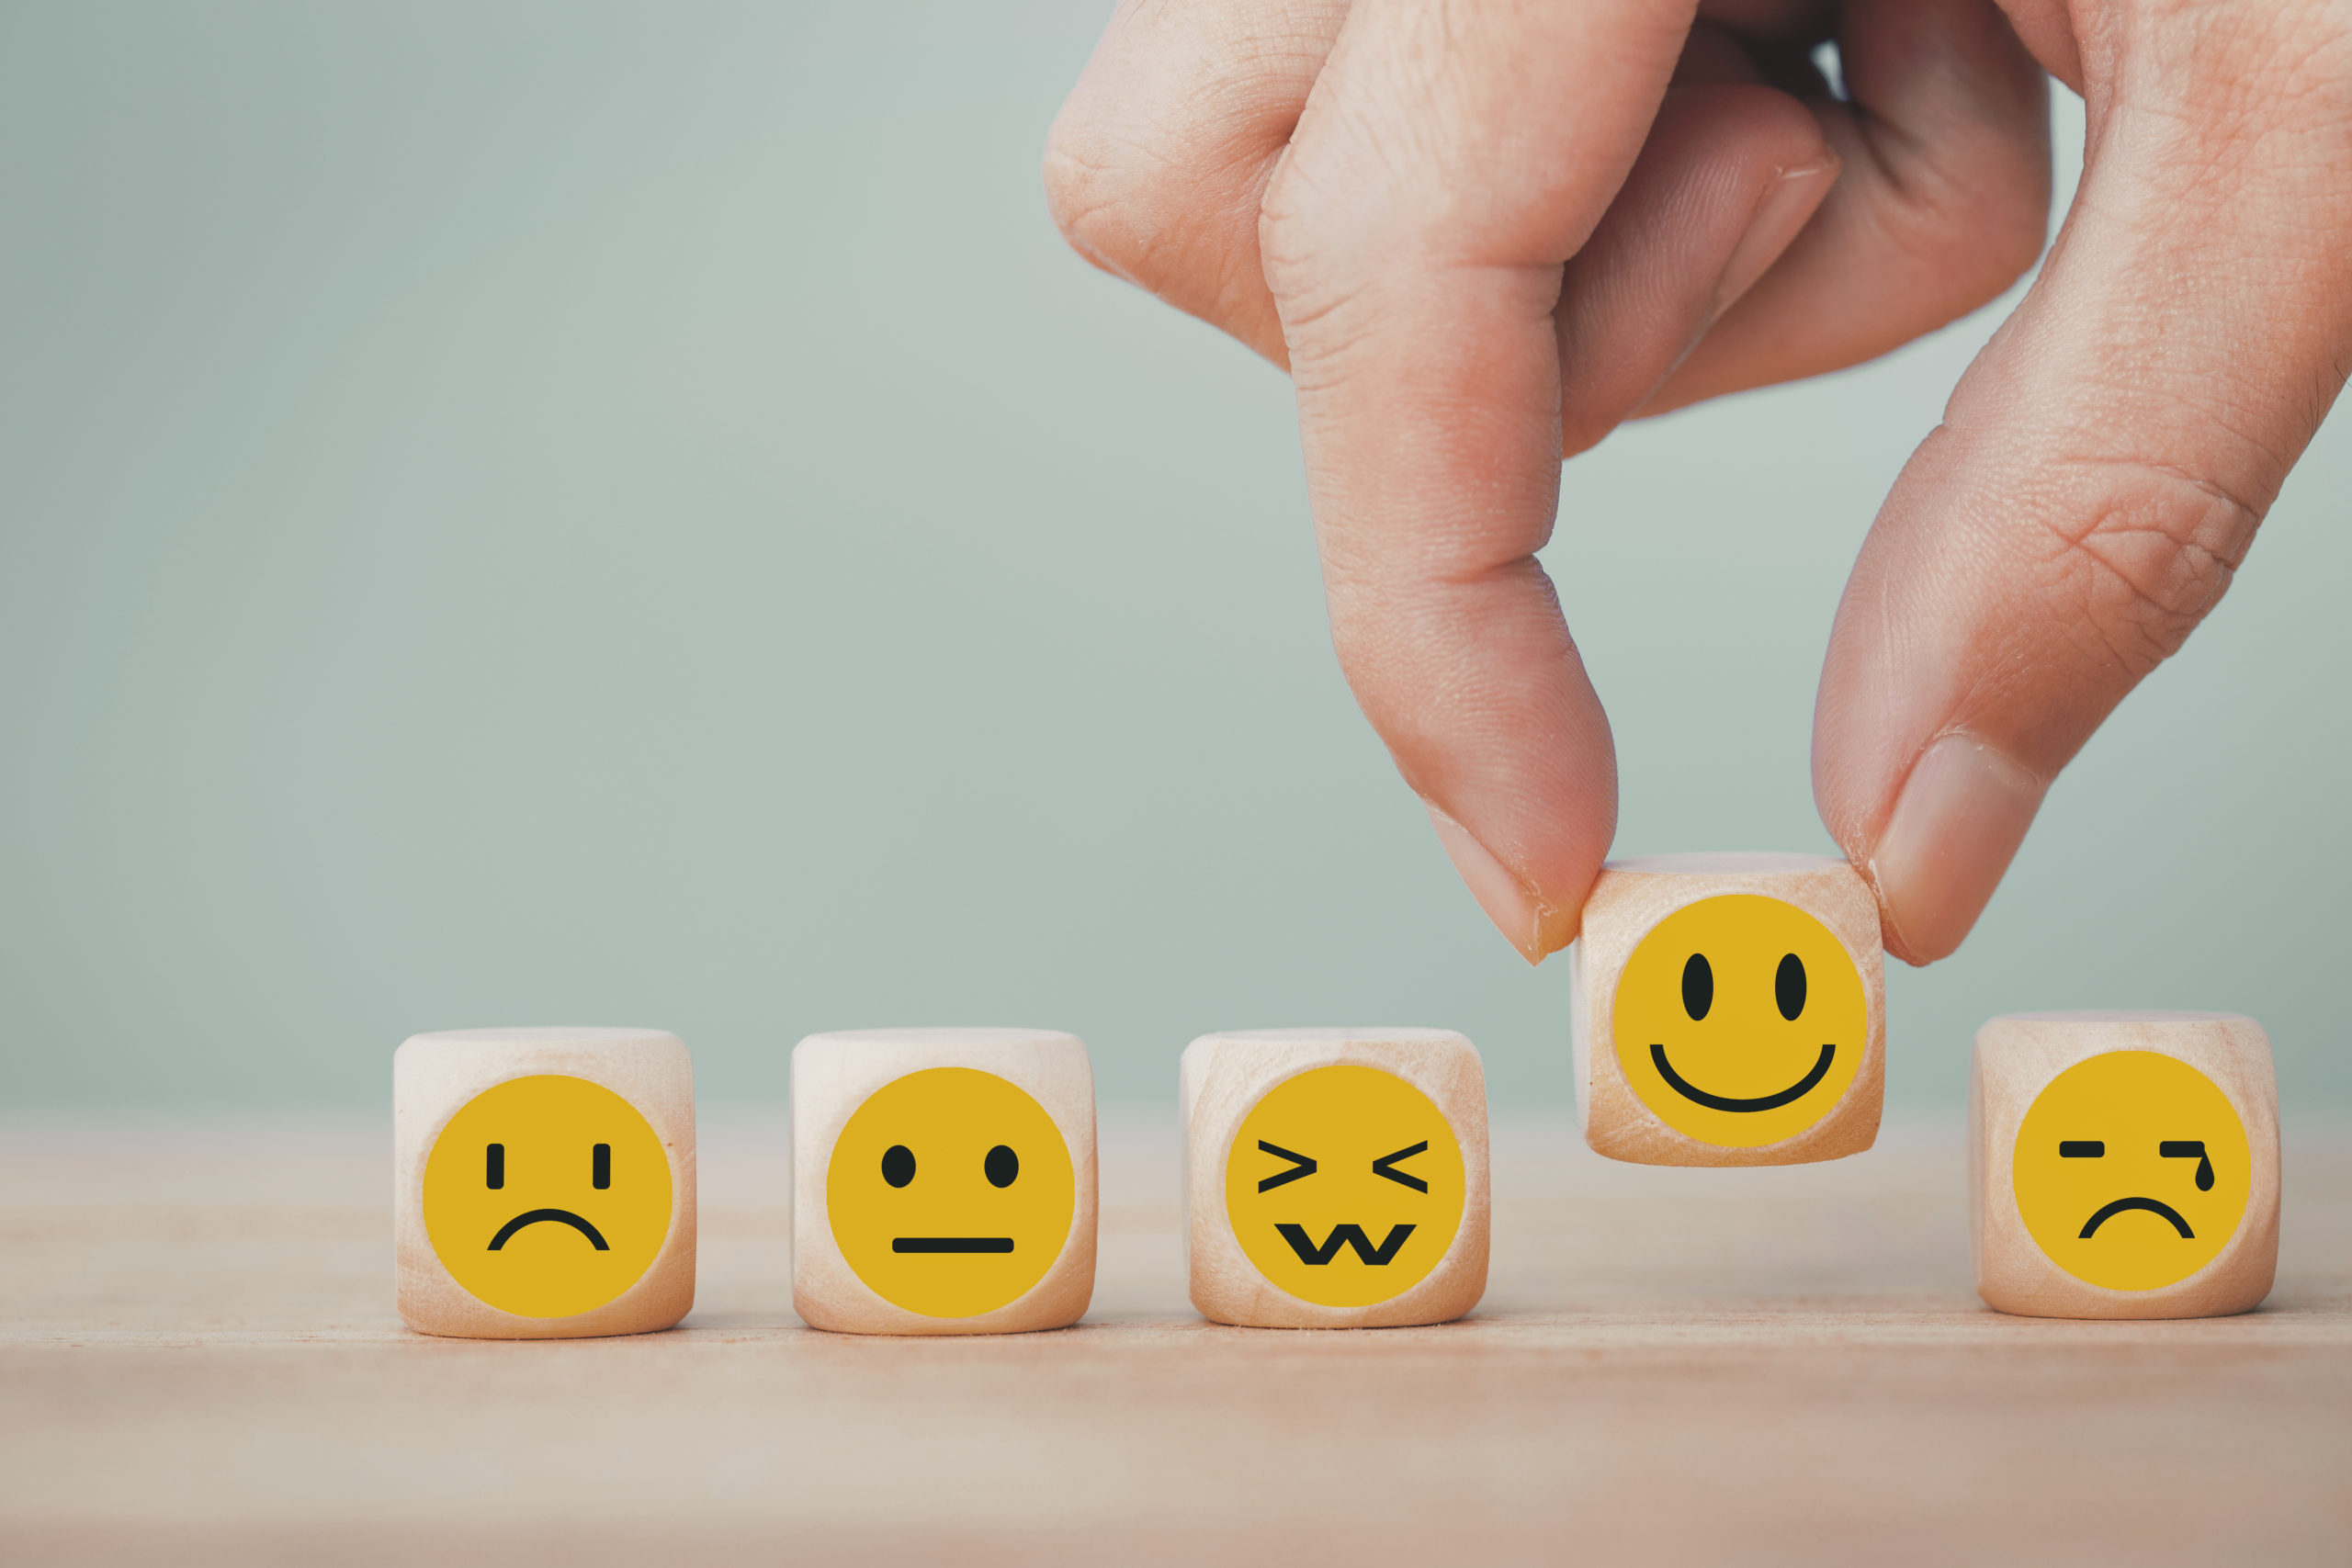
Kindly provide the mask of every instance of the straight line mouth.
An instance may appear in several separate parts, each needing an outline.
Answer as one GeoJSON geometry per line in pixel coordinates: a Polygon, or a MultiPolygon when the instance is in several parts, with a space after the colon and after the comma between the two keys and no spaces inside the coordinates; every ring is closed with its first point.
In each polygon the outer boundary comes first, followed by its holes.
{"type": "Polygon", "coordinates": [[[1835,1043],[1825,1043],[1814,1066],[1798,1082],[1778,1092],[1761,1097],[1742,1099],[1716,1095],[1691,1085],[1671,1067],[1663,1044],[1653,1043],[1651,1050],[1654,1065],[1669,1088],[1684,1098],[1707,1108],[1732,1112],[1752,1112],[1767,1111],[1787,1105],[1804,1097],[1821,1082],[1829,1069],[1835,1055],[1835,1043]]]}
{"type": "Polygon", "coordinates": [[[894,1254],[1011,1254],[1014,1249],[1013,1240],[1008,1237],[895,1237],[891,1243],[894,1254]]]}
{"type": "Polygon", "coordinates": [[[2193,1232],[2186,1220],[2169,1205],[2152,1198],[2134,1196],[2111,1201],[2096,1212],[2082,1228],[2078,1239],[2090,1239],[2107,1220],[2125,1212],[2141,1211],[2153,1213],[2168,1221],[2182,1239],[2194,1239],[2193,1232]]]}

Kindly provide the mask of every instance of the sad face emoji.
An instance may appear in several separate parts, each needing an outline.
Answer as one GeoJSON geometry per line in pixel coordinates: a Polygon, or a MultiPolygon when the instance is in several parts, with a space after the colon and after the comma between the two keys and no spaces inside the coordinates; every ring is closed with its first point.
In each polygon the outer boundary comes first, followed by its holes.
{"type": "Polygon", "coordinates": [[[1751,1148],[1785,1140],[1817,1123],[1845,1095],[1860,1069],[1869,1028],[1864,987],[1853,958],[1826,925],[1800,908],[1769,896],[1740,894],[1704,898],[1669,914],[1644,937],[1621,974],[1614,1004],[1613,1032],[1618,1060],[1634,1092],[1667,1125],[1701,1143],[1751,1148]]]}
{"type": "Polygon", "coordinates": [[[1428,1096],[1393,1073],[1348,1064],[1312,1068],[1274,1086],[1245,1117],[1227,1155],[1226,1190],[1227,1217],[1242,1249],[1265,1280],[1303,1301],[1329,1307],[1363,1307],[1393,1299],[1423,1281],[1452,1248],[1464,1212],[1466,1192],[1463,1156],[1453,1131],[1428,1096]]]}
{"type": "Polygon", "coordinates": [[[2012,1181],[2018,1211],[2036,1244],[2055,1265],[2087,1283],[2119,1291],[2154,1290],[2181,1281],[2213,1260],[2238,1229],[2248,1204],[2251,1178],[2248,1137],[2234,1107],[2211,1079],[2179,1058],[2151,1051],[2115,1051],[2089,1057],[2059,1073],[2040,1093],[2021,1122],[2012,1155],[2012,1181]]]}
{"type": "Polygon", "coordinates": [[[612,1302],[643,1277],[658,1257],[672,1226],[673,1181],[668,1151],[645,1118],[627,1099],[599,1084],[567,1075],[538,1075],[508,1080],[478,1093],[453,1115],[434,1143],[423,1176],[423,1213],[427,1235],[440,1261],[461,1288],[493,1307],[523,1317],[571,1317],[612,1302]]]}

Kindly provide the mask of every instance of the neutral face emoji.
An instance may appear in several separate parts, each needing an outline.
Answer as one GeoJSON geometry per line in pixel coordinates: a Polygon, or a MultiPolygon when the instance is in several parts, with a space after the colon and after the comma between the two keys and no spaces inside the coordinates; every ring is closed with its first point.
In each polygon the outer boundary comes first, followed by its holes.
{"type": "Polygon", "coordinates": [[[2012,1183],[2019,1213],[2037,1245],[2059,1268],[2087,1283],[2120,1291],[2155,1290],[2183,1280],[2216,1258],[2241,1224],[2248,1201],[2251,1176],[2248,1140],[2239,1115],[2218,1087],[2200,1071],[2169,1055],[2125,1050],[2088,1057],[2060,1073],[2041,1091],[2021,1122],[2012,1155],[2012,1183]]]}
{"type": "Polygon", "coordinates": [[[1621,974],[1614,1003],[1613,1032],[1619,1061],[1634,1093],[1667,1125],[1698,1141],[1723,1146],[1751,1147],[1779,1142],[1810,1128],[1842,1099],[1860,1068],[1869,1026],[1861,975],[1839,940],[1814,916],[1779,898],[1741,894],[1705,898],[1673,912],[1644,937],[1621,974]]]}
{"type": "Polygon", "coordinates": [[[491,1306],[524,1317],[573,1316],[613,1301],[639,1280],[656,1259],[672,1225],[673,1182],[667,1150],[644,1117],[624,1097],[576,1076],[543,1075],[513,1079],[482,1091],[460,1108],[443,1128],[427,1157],[421,1188],[424,1227],[436,1255],[458,1285],[491,1306]]]}
{"type": "Polygon", "coordinates": [[[1227,1155],[1226,1195],[1229,1223],[1245,1254],[1270,1282],[1303,1301],[1329,1307],[1368,1306],[1400,1295],[1425,1279],[1451,1249],[1466,1204],[1464,1162],[1453,1130],[1429,1097],[1401,1078],[1380,1069],[1353,1065],[1316,1067],[1284,1080],[1267,1092],[1246,1116],[1227,1155]]]}
{"type": "Polygon", "coordinates": [[[1050,1269],[1069,1237],[1075,1211],[1075,1175],[1066,1142],[1052,1118],[1032,1096],[1006,1079],[977,1069],[944,1066],[908,1074],[875,1091],[852,1114],[836,1141],[827,1175],[826,1207],[836,1247],[865,1286],[903,1310],[932,1317],[970,1317],[1010,1305],[1039,1282],[1050,1269]]]}

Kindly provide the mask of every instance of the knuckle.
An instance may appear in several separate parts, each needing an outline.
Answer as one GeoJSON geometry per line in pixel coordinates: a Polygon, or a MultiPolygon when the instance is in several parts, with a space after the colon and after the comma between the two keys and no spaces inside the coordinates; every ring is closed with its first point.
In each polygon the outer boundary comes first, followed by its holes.
{"type": "Polygon", "coordinates": [[[2089,493],[2087,504],[2062,509],[2065,521],[2050,526],[2050,588],[2073,613],[2068,623],[2080,628],[2085,654],[2136,681],[2174,653],[2227,591],[2261,521],[2261,509],[2209,479],[2165,463],[2141,458],[2075,459],[2089,493]]]}
{"type": "Polygon", "coordinates": [[[2048,234],[2051,191],[2047,163],[2037,160],[2028,164],[2004,162],[1965,172],[1946,171],[1942,177],[1918,180],[1903,192],[1897,243],[1941,279],[1957,314],[1978,307],[1998,297],[2029,271],[2041,257],[2048,234]]]}
{"type": "Polygon", "coordinates": [[[1172,179],[1164,159],[1129,135],[1090,116],[1067,111],[1048,135],[1043,175],[1050,214],[1068,243],[1090,260],[1123,276],[1136,276],[1144,269],[1159,239],[1150,214],[1164,207],[1172,179]]]}

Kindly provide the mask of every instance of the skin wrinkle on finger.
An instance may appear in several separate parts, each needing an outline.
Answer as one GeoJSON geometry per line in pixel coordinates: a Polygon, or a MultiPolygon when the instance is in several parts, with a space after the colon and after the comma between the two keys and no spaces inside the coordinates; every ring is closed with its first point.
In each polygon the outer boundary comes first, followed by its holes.
{"type": "Polygon", "coordinates": [[[1637,154],[1689,27],[1689,0],[1619,0],[1614,4],[1559,7],[1530,2],[1466,5],[1438,0],[1360,0],[1316,84],[1281,178],[1268,193],[1263,230],[1299,233],[1302,251],[1269,250],[1268,275],[1279,297],[1287,294],[1279,273],[1352,263],[1384,271],[1452,263],[1559,267],[1581,247],[1637,154]],[[1557,79],[1611,84],[1611,93],[1554,96],[1557,79]]]}
{"type": "Polygon", "coordinates": [[[1234,335],[1261,355],[1286,368],[1286,348],[1257,252],[1258,214],[1267,184],[1347,10],[1346,1],[1189,0],[1184,5],[1123,5],[1048,136],[1045,172],[1049,204],[1065,236],[1089,261],[1234,335]]]}

